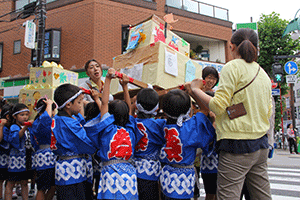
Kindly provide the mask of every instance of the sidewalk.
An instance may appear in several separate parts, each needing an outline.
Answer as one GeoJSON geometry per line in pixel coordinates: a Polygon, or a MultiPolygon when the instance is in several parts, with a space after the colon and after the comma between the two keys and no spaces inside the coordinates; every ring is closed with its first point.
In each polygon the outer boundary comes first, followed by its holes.
{"type": "Polygon", "coordinates": [[[289,150],[287,149],[288,150],[279,149],[275,149],[275,151],[273,155],[273,158],[269,159],[268,160],[268,166],[272,166],[289,167],[300,167],[300,154],[290,154],[289,150]]]}

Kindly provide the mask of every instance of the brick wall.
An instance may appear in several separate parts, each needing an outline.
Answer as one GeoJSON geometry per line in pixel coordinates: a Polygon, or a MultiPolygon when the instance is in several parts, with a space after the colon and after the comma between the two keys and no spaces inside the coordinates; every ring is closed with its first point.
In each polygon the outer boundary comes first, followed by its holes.
{"type": "MultiPolygon", "coordinates": [[[[144,20],[154,14],[162,18],[165,14],[165,1],[161,0],[156,1],[156,10],[144,8],[109,0],[84,0],[79,2],[47,11],[46,28],[61,28],[61,63],[66,69],[75,68],[82,68],[85,62],[93,57],[102,64],[111,66],[113,57],[121,54],[121,29],[122,25],[135,24],[144,20]]],[[[0,42],[4,43],[3,64],[3,70],[0,74],[0,77],[10,76],[28,76],[27,66],[30,62],[31,51],[22,45],[20,54],[13,55],[13,44],[14,40],[21,40],[24,44],[24,28],[20,25],[27,20],[18,20],[7,24],[0,23],[0,31],[15,27],[14,29],[0,34],[0,42]]],[[[225,41],[229,41],[231,36],[231,28],[184,17],[175,15],[179,21],[173,25],[174,30],[201,36],[218,39],[225,41]]],[[[1,3],[0,11],[5,13],[10,11],[13,4],[9,3],[1,3]],[[1,5],[5,5],[4,12],[1,5]]],[[[226,61],[232,59],[229,53],[229,47],[226,43],[226,61]]]]}

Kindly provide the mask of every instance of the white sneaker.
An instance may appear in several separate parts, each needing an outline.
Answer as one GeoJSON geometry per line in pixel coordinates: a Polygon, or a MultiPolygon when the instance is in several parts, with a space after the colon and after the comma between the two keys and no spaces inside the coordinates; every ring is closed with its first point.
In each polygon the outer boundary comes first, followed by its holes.
{"type": "Polygon", "coordinates": [[[28,196],[31,198],[34,197],[35,193],[35,190],[34,189],[30,189],[28,196]]]}
{"type": "Polygon", "coordinates": [[[12,200],[13,199],[17,199],[18,197],[17,193],[16,192],[16,188],[13,188],[12,200]]]}

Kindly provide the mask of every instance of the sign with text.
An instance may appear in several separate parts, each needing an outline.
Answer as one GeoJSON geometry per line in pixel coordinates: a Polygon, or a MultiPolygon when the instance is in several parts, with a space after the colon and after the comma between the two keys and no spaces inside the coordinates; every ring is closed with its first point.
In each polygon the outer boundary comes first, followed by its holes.
{"type": "Polygon", "coordinates": [[[36,26],[34,22],[30,20],[27,20],[25,26],[25,35],[24,44],[27,48],[34,49],[35,47],[36,30],[36,26]]]}
{"type": "Polygon", "coordinates": [[[280,89],[272,89],[272,96],[279,96],[280,94],[280,89]]]}
{"type": "Polygon", "coordinates": [[[296,83],[297,79],[297,75],[287,75],[286,78],[286,83],[296,83]]]}

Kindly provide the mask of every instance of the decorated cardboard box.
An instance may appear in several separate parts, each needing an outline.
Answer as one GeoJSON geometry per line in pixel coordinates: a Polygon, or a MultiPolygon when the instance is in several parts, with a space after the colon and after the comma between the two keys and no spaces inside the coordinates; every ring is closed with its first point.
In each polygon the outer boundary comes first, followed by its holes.
{"type": "MultiPolygon", "coordinates": [[[[153,86],[157,86],[166,89],[171,88],[192,80],[195,78],[200,78],[202,75],[202,67],[197,63],[186,56],[170,47],[163,42],[159,41],[158,42],[151,44],[147,46],[140,47],[129,52],[115,57],[113,63],[113,67],[118,71],[126,74],[137,80],[144,82],[153,86]]],[[[118,80],[114,79],[112,82],[111,89],[112,94],[116,94],[117,92],[121,91],[121,87],[119,85],[118,80]]],[[[135,89],[133,87],[129,89],[135,89]]]]}
{"type": "Polygon", "coordinates": [[[134,26],[130,29],[127,50],[127,52],[135,49],[143,47],[148,46],[153,43],[160,41],[186,56],[189,57],[190,53],[190,44],[180,37],[171,31],[170,30],[171,25],[164,23],[166,22],[155,15],[152,15],[151,17],[144,21],[134,26]]]}
{"type": "Polygon", "coordinates": [[[36,112],[34,109],[38,100],[43,97],[45,97],[53,100],[54,98],[54,93],[55,89],[54,88],[51,88],[47,89],[21,89],[19,95],[19,103],[22,103],[26,105],[29,109],[31,114],[30,115],[30,119],[34,119],[37,113],[36,112]]]}
{"type": "Polygon", "coordinates": [[[46,86],[47,84],[49,87],[53,87],[53,86],[57,87],[62,84],[69,83],[74,85],[78,85],[78,73],[67,70],[58,67],[54,67],[50,66],[52,67],[35,67],[30,69],[30,85],[39,85],[41,84],[46,86]]]}
{"type": "Polygon", "coordinates": [[[69,83],[74,85],[78,85],[78,73],[63,69],[62,67],[57,67],[56,63],[52,64],[49,63],[47,67],[38,67],[30,68],[30,84],[26,85],[20,90],[19,97],[19,103],[23,103],[28,106],[31,112],[30,120],[36,116],[36,112],[34,109],[38,100],[43,97],[45,97],[54,100],[54,92],[57,87],[62,84],[69,83]]]}

